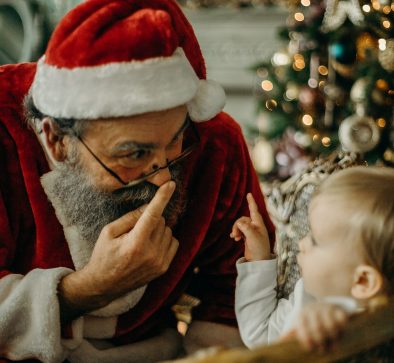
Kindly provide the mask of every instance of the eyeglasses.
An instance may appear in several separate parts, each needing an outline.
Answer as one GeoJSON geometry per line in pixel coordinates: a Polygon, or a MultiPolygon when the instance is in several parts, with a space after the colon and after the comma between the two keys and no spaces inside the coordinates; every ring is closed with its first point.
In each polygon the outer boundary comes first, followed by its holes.
{"type": "Polygon", "coordinates": [[[194,124],[191,120],[188,120],[188,127],[190,127],[193,133],[195,140],[192,144],[184,149],[179,156],[172,160],[167,162],[167,164],[161,167],[156,166],[153,171],[146,174],[132,181],[126,182],[115,172],[103,163],[97,156],[83,140],[80,136],[77,136],[78,140],[82,143],[87,150],[105,170],[122,184],[124,186],[120,188],[122,189],[132,187],[137,185],[151,178],[156,175],[162,170],[169,168],[175,164],[181,161],[187,157],[196,149],[200,142],[200,138],[197,130],[194,124]]]}

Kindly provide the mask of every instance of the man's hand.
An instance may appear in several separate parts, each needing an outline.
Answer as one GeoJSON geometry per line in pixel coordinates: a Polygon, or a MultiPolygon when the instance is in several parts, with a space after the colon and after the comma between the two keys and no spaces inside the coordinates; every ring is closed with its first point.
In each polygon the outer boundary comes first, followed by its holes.
{"type": "Polygon", "coordinates": [[[348,314],[340,307],[336,305],[325,303],[315,303],[305,307],[298,319],[295,326],[295,336],[300,343],[306,350],[317,349],[323,351],[329,349],[339,336],[345,325],[348,319],[348,314]]]}
{"type": "Polygon", "coordinates": [[[176,253],[179,243],[172,235],[171,229],[165,225],[165,221],[162,214],[175,189],[175,183],[170,181],[160,187],[151,202],[145,207],[127,214],[104,227],[94,248],[90,261],[83,269],[70,274],[63,278],[59,285],[59,298],[61,305],[66,306],[66,315],[71,310],[80,313],[102,307],[123,294],[146,284],[166,272],[176,253]]]}
{"type": "Polygon", "coordinates": [[[264,260],[271,259],[269,237],[262,217],[258,210],[258,207],[251,193],[248,193],[247,198],[250,213],[250,217],[245,216],[240,218],[234,223],[230,237],[238,241],[244,238],[245,242],[245,251],[244,256],[247,261],[264,260]]]}

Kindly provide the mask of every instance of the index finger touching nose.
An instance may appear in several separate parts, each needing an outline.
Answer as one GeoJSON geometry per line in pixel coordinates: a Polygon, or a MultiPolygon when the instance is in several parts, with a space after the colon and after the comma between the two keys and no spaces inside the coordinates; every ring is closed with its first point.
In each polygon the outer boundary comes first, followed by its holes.
{"type": "Polygon", "coordinates": [[[136,229],[143,228],[143,229],[147,228],[152,229],[160,219],[162,215],[165,208],[170,200],[175,189],[176,185],[174,181],[168,181],[160,187],[157,191],[155,195],[148,205],[147,205],[135,227],[136,229]]]}

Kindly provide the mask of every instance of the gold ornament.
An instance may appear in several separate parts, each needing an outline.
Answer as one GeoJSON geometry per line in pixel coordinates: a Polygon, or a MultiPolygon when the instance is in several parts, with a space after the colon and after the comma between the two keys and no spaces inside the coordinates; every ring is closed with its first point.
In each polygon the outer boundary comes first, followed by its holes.
{"type": "Polygon", "coordinates": [[[273,99],[268,99],[270,100],[267,100],[265,104],[266,108],[270,111],[273,111],[277,106],[277,101],[273,99]]]}
{"type": "Polygon", "coordinates": [[[357,55],[357,59],[361,61],[365,60],[367,56],[368,51],[369,52],[377,54],[378,52],[378,42],[377,38],[373,37],[370,33],[364,32],[357,38],[356,43],[357,55]]]}
{"type": "Polygon", "coordinates": [[[355,69],[355,65],[354,64],[350,65],[347,65],[340,63],[337,61],[333,59],[331,63],[334,70],[343,77],[346,78],[350,79],[353,78],[355,69]]]}
{"type": "Polygon", "coordinates": [[[373,101],[377,104],[381,105],[385,105],[389,106],[393,105],[393,98],[390,93],[390,86],[388,82],[386,80],[382,79],[378,79],[375,83],[375,87],[373,89],[371,93],[371,97],[373,101]]]}
{"type": "Polygon", "coordinates": [[[385,70],[389,72],[393,72],[394,70],[394,38],[391,38],[386,40],[385,49],[381,49],[378,56],[379,61],[381,65],[385,70]]]}

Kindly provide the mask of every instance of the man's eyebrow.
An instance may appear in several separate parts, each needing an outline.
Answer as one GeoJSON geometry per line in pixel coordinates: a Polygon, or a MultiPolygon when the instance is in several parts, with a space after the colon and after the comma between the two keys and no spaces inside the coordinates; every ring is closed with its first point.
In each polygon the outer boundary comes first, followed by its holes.
{"type": "MultiPolygon", "coordinates": [[[[114,154],[121,151],[125,151],[135,149],[146,149],[146,150],[158,148],[160,144],[154,143],[144,143],[131,140],[130,140],[114,146],[111,150],[111,154],[114,154]]],[[[184,122],[180,128],[175,134],[171,141],[172,142],[178,138],[180,134],[182,134],[189,125],[190,124],[190,120],[188,116],[187,116],[184,122]]]]}
{"type": "Polygon", "coordinates": [[[143,143],[135,141],[127,141],[120,144],[114,146],[111,150],[111,154],[114,154],[118,152],[131,150],[136,149],[144,149],[148,150],[150,149],[154,149],[158,147],[158,144],[154,143],[143,143]]]}

